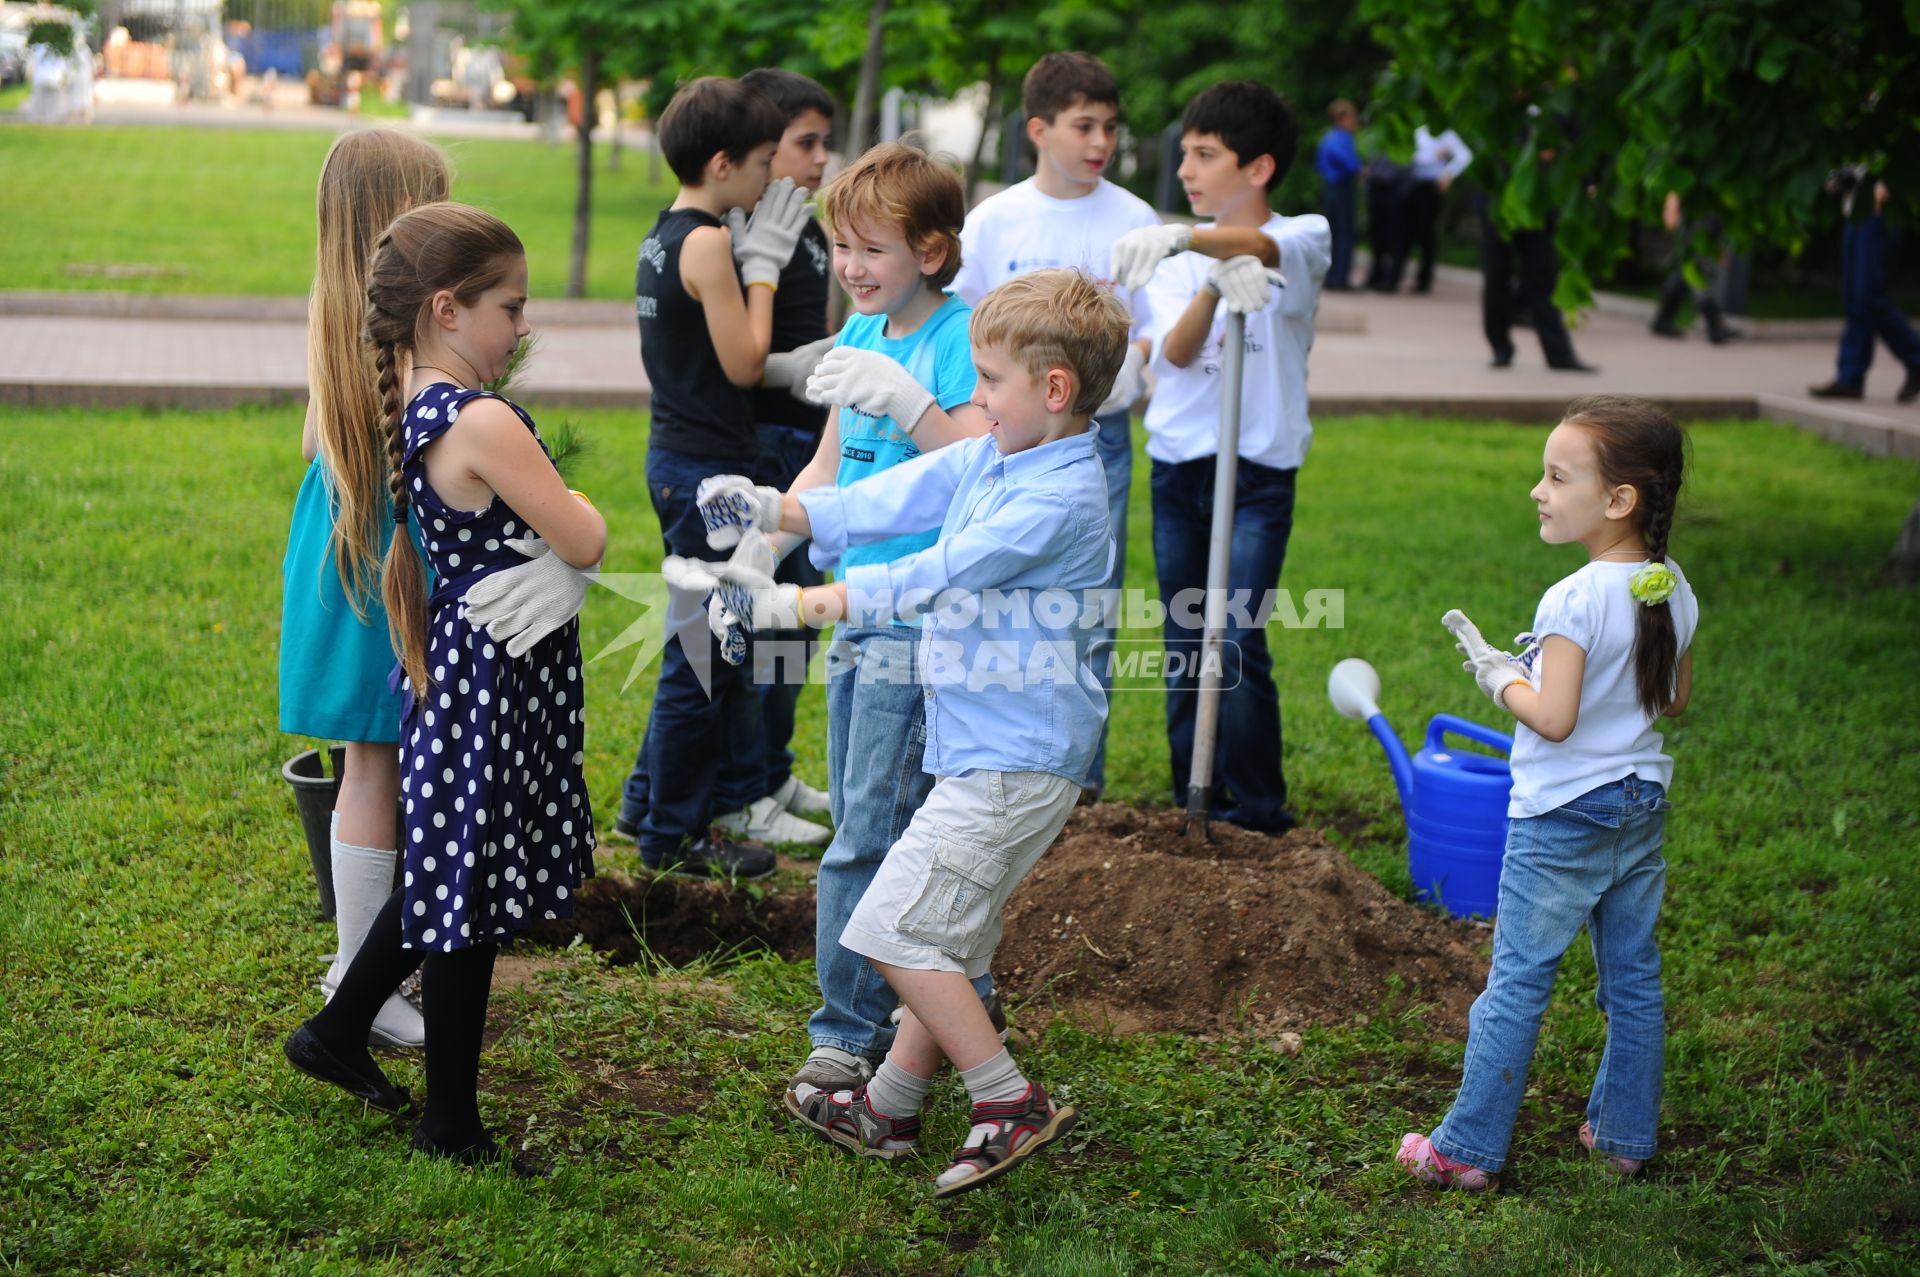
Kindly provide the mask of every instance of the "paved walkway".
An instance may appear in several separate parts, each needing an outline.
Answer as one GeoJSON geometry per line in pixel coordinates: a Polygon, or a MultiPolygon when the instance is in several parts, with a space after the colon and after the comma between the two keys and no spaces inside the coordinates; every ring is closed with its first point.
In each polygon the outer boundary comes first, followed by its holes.
{"type": "MultiPolygon", "coordinates": [[[[1716,348],[1697,336],[1675,342],[1652,337],[1630,303],[1589,312],[1574,334],[1581,356],[1603,370],[1590,376],[1546,370],[1530,331],[1516,330],[1518,357],[1510,370],[1491,370],[1479,319],[1477,275],[1450,269],[1429,296],[1342,295],[1326,298],[1310,366],[1313,411],[1318,418],[1358,412],[1400,411],[1545,423],[1574,395],[1597,392],[1632,393],[1664,401],[1689,417],[1763,415],[1801,423],[1874,454],[1920,458],[1920,405],[1894,404],[1902,370],[1882,350],[1859,403],[1837,404],[1809,399],[1806,386],[1832,377],[1834,340],[1824,334],[1779,337],[1763,331],[1754,339],[1716,348]]],[[[143,298],[79,294],[0,294],[0,404],[161,403],[211,407],[305,395],[303,306],[299,299],[143,298]]],[[[648,394],[629,303],[535,301],[528,308],[542,343],[522,382],[526,397],[552,404],[639,407],[648,394]]]]}

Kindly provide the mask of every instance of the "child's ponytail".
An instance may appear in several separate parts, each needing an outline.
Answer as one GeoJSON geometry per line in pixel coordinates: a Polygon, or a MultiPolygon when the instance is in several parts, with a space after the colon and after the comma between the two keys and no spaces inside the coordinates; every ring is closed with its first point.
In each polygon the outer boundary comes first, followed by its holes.
{"type": "Polygon", "coordinates": [[[383,570],[383,597],[388,613],[391,640],[413,690],[425,693],[428,622],[425,566],[419,547],[405,529],[413,502],[404,472],[405,438],[401,353],[412,354],[430,302],[437,293],[447,290],[462,305],[473,305],[482,293],[500,283],[525,252],[519,240],[503,222],[477,209],[451,202],[419,206],[397,218],[380,237],[367,280],[363,328],[365,341],[373,350],[394,532],[383,570]]]}
{"type": "MultiPolygon", "coordinates": [[[[1609,486],[1632,485],[1637,495],[1634,516],[1651,564],[1664,564],[1685,466],[1686,436],[1666,412],[1645,400],[1624,396],[1593,396],[1575,400],[1567,409],[1564,421],[1584,427],[1592,433],[1603,483],[1609,486]]],[[[1674,701],[1678,668],[1678,638],[1668,593],[1658,591],[1641,600],[1637,610],[1634,658],[1636,692],[1641,709],[1657,719],[1674,701]]]]}

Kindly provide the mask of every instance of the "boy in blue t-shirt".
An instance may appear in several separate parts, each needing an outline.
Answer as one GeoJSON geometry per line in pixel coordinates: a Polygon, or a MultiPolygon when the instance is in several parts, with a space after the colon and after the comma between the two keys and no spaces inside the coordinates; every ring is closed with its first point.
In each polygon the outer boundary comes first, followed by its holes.
{"type": "MultiPolygon", "coordinates": [[[[824,188],[817,203],[832,238],[834,272],[856,310],[807,384],[812,399],[832,405],[818,451],[788,490],[845,486],[986,430],[984,413],[970,402],[976,382],[968,338],[969,306],[944,290],[958,271],[965,202],[958,176],[911,147],[892,142],[870,150],[824,188]]],[[[868,962],[839,944],[844,925],[892,846],[933,788],[923,770],[925,709],[918,671],[918,624],[881,621],[839,627],[828,660],[828,789],[835,834],[820,862],[817,883],[817,968],[823,1003],[808,1023],[811,1053],[792,1081],[832,1092],[861,1084],[888,1047],[896,997],[868,962]]],[[[864,565],[883,565],[931,545],[938,536],[937,516],[929,529],[861,545],[836,559],[842,575],[864,565]]],[[[705,508],[728,496],[749,507],[778,501],[779,490],[737,474],[703,484],[697,497],[705,508]]],[[[783,556],[806,538],[784,534],[774,542],[783,556]]],[[[729,527],[715,539],[730,546],[737,533],[729,527]]],[[[984,996],[993,986],[984,975],[975,983],[984,996]]]]}

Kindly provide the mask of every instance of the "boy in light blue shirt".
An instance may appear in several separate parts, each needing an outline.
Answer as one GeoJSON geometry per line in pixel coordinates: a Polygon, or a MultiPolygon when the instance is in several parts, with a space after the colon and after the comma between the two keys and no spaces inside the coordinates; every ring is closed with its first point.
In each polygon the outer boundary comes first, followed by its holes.
{"type": "Polygon", "coordinates": [[[818,1135],[861,1156],[893,1159],[917,1150],[920,1107],[943,1060],[956,1066],[972,1102],[970,1134],[934,1184],[937,1198],[963,1193],[1002,1175],[1073,1126],[1078,1113],[1020,1074],[969,981],[990,968],[1006,900],[1058,834],[1079,799],[1106,715],[1106,697],[1088,666],[1088,653],[1113,552],[1103,473],[1088,426],[1123,362],[1131,320],[1124,305],[1079,272],[1045,269],[994,289],[974,312],[971,333],[978,382],[972,401],[989,420],[988,437],[964,441],[845,488],[722,492],[702,511],[710,526],[733,523],[749,530],[730,564],[669,559],[662,571],[684,588],[712,588],[720,615],[750,628],[918,616],[926,734],[925,769],[937,777],[931,793],[886,857],[845,927],[839,944],[869,960],[907,1006],[889,1054],[865,1086],[831,1092],[803,1085],[788,1093],[788,1110],[818,1135]],[[779,531],[812,537],[815,562],[839,561],[849,547],[925,530],[940,521],[937,542],[904,558],[850,568],[842,581],[805,590],[773,584],[761,534],[779,531]]]}

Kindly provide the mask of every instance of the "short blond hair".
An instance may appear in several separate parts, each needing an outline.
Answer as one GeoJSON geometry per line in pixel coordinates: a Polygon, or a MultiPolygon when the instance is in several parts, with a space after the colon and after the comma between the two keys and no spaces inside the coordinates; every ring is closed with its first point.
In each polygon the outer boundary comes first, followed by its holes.
{"type": "Polygon", "coordinates": [[[923,257],[944,248],[941,266],[927,278],[930,287],[941,291],[956,277],[961,265],[960,233],[966,217],[965,195],[958,174],[919,149],[893,141],[873,147],[831,181],[818,195],[817,207],[827,227],[850,229],[856,224],[889,227],[900,232],[912,250],[923,257]]]}
{"type": "Polygon", "coordinates": [[[969,336],[974,347],[991,347],[1019,361],[1030,375],[1038,378],[1051,368],[1063,368],[1074,376],[1078,384],[1071,410],[1075,416],[1092,416],[1111,391],[1113,382],[1123,363],[1131,326],[1129,311],[1117,298],[1081,271],[1067,269],[1044,269],[1014,278],[991,291],[973,312],[969,336]]]}

